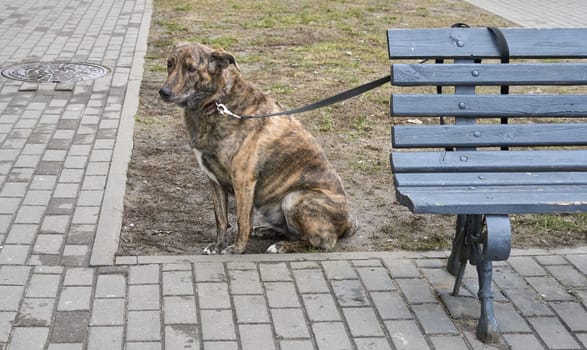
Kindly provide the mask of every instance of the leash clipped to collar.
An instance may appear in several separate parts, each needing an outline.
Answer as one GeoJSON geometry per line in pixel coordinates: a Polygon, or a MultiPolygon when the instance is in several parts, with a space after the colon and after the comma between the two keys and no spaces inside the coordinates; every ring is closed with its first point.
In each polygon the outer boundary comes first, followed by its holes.
{"type": "Polygon", "coordinates": [[[342,92],[331,97],[324,99],[312,104],[302,107],[281,112],[261,115],[238,115],[232,112],[222,103],[216,103],[216,107],[218,112],[223,115],[227,115],[239,119],[243,119],[264,118],[283,115],[290,115],[309,111],[331,105],[356,96],[380,86],[391,81],[391,75],[386,76],[376,80],[342,92]]]}

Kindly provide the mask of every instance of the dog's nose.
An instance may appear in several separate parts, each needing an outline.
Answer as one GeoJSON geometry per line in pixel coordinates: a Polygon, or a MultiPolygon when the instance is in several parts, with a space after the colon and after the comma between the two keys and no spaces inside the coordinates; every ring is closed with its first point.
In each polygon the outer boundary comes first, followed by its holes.
{"type": "Polygon", "coordinates": [[[171,89],[165,86],[159,90],[160,97],[161,96],[163,98],[169,98],[171,95],[171,89]]]}

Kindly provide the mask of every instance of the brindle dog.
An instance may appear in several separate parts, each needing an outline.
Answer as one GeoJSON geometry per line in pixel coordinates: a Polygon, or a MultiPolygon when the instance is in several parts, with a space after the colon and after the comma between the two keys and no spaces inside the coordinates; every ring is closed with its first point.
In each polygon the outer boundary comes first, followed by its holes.
{"type": "Polygon", "coordinates": [[[219,113],[217,104],[222,103],[236,115],[259,115],[282,111],[277,103],[241,77],[234,57],[226,52],[195,43],[181,43],[175,46],[167,62],[168,76],[159,93],[164,101],[175,103],[184,108],[185,121],[199,165],[208,176],[213,193],[213,200],[217,229],[217,239],[215,244],[210,244],[204,251],[209,254],[243,253],[253,229],[252,222],[254,208],[261,212],[272,230],[285,236],[292,241],[281,241],[268,248],[267,252],[290,252],[308,246],[329,250],[334,247],[339,237],[354,233],[354,226],[350,216],[346,197],[341,180],[327,159],[322,149],[296,118],[286,116],[249,119],[240,119],[219,113]],[[238,230],[234,244],[228,245],[227,199],[229,194],[235,195],[238,230]]]}

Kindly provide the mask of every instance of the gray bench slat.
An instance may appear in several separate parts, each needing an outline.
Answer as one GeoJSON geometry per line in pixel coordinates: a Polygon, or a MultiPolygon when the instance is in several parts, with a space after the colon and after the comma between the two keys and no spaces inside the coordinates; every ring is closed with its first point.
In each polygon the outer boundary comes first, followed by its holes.
{"type": "Polygon", "coordinates": [[[559,124],[510,124],[506,125],[494,124],[460,125],[420,125],[416,126],[402,125],[392,126],[392,144],[394,148],[419,148],[436,147],[440,148],[451,147],[488,147],[511,146],[572,146],[587,145],[587,123],[559,124]]]}
{"type": "MultiPolygon", "coordinates": [[[[486,28],[448,28],[444,29],[389,29],[387,33],[389,54],[390,59],[453,58],[500,58],[499,53],[493,37],[486,28]]],[[[522,28],[500,28],[509,44],[511,58],[554,58],[558,57],[573,58],[587,58],[587,28],[530,29],[522,28]]]]}
{"type": "Polygon", "coordinates": [[[587,185],[587,172],[509,172],[503,173],[495,172],[483,172],[479,173],[401,173],[395,174],[395,184],[400,187],[427,187],[450,186],[487,186],[504,185],[508,186],[521,185],[587,185]]]}
{"type": "Polygon", "coordinates": [[[538,213],[570,213],[587,211],[587,186],[583,185],[567,186],[550,186],[526,186],[522,187],[506,186],[492,188],[480,187],[474,189],[466,188],[453,188],[441,187],[437,188],[425,187],[398,187],[396,192],[399,202],[417,213],[446,214],[509,214],[538,213]]]}
{"type": "Polygon", "coordinates": [[[436,116],[440,115],[462,117],[587,117],[587,100],[584,95],[448,95],[414,94],[408,95],[398,94],[391,97],[391,115],[407,117],[430,116],[436,116]]]}
{"type": "Polygon", "coordinates": [[[587,171],[587,150],[542,150],[538,151],[455,151],[449,152],[445,151],[439,152],[392,152],[391,159],[393,173],[411,173],[450,172],[537,172],[560,171],[587,171]]]}
{"type": "Polygon", "coordinates": [[[551,64],[392,64],[392,84],[398,86],[454,85],[583,85],[587,83],[587,63],[571,63],[559,64],[553,63],[551,64]]]}

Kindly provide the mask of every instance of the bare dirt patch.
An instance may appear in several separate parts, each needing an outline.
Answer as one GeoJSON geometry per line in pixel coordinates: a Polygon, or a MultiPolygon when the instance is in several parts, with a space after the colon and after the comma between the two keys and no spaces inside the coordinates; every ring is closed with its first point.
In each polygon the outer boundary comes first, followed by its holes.
{"type": "MultiPolygon", "coordinates": [[[[207,180],[198,168],[195,158],[189,147],[180,110],[159,100],[157,92],[165,78],[165,57],[175,42],[196,41],[232,52],[239,62],[243,76],[286,106],[297,107],[385,75],[389,70],[386,48],[386,29],[393,27],[446,27],[456,22],[465,22],[473,26],[508,26],[507,22],[462,2],[453,0],[395,0],[321,1],[236,0],[221,1],[155,0],[146,64],[134,134],[134,147],[129,171],[119,255],[200,254],[204,246],[215,240],[215,223],[207,180]]],[[[390,250],[395,249],[424,250],[449,248],[455,219],[449,216],[415,215],[396,203],[389,165],[391,119],[388,112],[391,87],[384,87],[352,100],[314,112],[302,114],[299,118],[318,140],[341,176],[349,196],[352,210],[360,222],[360,229],[355,236],[339,243],[337,250],[390,250]]],[[[516,216],[513,222],[514,247],[548,247],[587,243],[587,215],[550,216],[516,216]]],[[[273,241],[251,239],[247,252],[262,252],[273,241]]],[[[392,123],[406,123],[399,118],[392,123]]]]}

